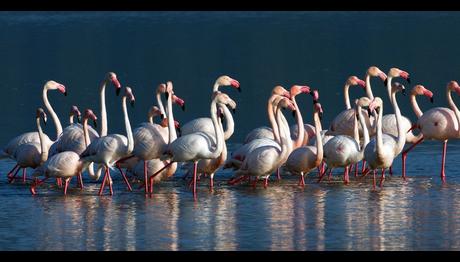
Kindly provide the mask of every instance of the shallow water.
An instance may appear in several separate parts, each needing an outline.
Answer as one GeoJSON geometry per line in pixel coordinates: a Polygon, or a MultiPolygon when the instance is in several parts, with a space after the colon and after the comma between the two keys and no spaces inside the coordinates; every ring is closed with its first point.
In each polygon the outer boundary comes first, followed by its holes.
{"type": "MultiPolygon", "coordinates": [[[[459,80],[460,16],[458,12],[0,12],[0,58],[3,124],[0,133],[0,146],[19,133],[36,129],[33,117],[37,106],[41,106],[41,90],[45,81],[52,79],[65,84],[69,95],[64,97],[56,92],[49,92],[50,100],[65,126],[70,105],[78,105],[81,111],[91,107],[99,118],[98,86],[107,70],[116,72],[121,83],[133,87],[137,107],[128,109],[133,128],[145,120],[147,110],[154,102],[154,90],[159,83],[172,79],[176,95],[186,100],[187,112],[174,109],[174,117],[182,124],[196,117],[209,115],[210,88],[218,75],[227,74],[240,81],[243,92],[223,88],[238,104],[235,119],[235,132],[229,141],[229,149],[235,148],[253,128],[267,124],[266,101],[274,85],[306,84],[320,91],[320,100],[324,111],[323,128],[342,110],[342,89],[345,79],[352,74],[362,78],[369,65],[377,65],[385,72],[395,66],[408,71],[414,84],[422,83],[436,95],[434,105],[420,97],[422,111],[434,106],[445,106],[444,88],[448,80],[459,80]]],[[[310,174],[305,188],[297,187],[297,178],[284,176],[280,183],[272,177],[269,188],[252,188],[245,184],[230,187],[226,183],[233,173],[219,170],[215,190],[209,193],[206,178],[199,183],[197,202],[182,179],[183,169],[171,180],[155,186],[155,197],[149,198],[135,185],[135,192],[127,192],[120,177],[114,173],[115,196],[97,197],[98,184],[85,178],[85,190],[71,189],[67,196],[50,184],[38,188],[39,195],[31,197],[27,186],[18,181],[8,185],[5,175],[14,164],[7,160],[0,160],[0,250],[460,250],[460,178],[457,165],[460,154],[460,144],[454,140],[448,145],[447,184],[443,186],[439,178],[442,144],[425,141],[408,158],[406,183],[397,175],[387,178],[383,189],[372,190],[370,177],[358,181],[352,176],[350,185],[343,185],[337,169],[333,180],[316,184],[316,173],[310,174]]],[[[109,132],[125,134],[120,104],[112,89],[106,91],[109,132]]],[[[306,123],[311,121],[311,101],[309,96],[299,95],[297,100],[306,123]]],[[[373,95],[383,97],[385,114],[390,111],[385,89],[378,79],[372,79],[373,95]]],[[[407,97],[398,97],[402,113],[414,121],[407,97]]],[[[362,90],[349,89],[352,99],[365,94],[362,90]]],[[[54,140],[54,125],[47,125],[44,130],[54,140]]],[[[400,174],[401,165],[399,157],[394,164],[395,173],[400,174]]]]}
{"type": "MultiPolygon", "coordinates": [[[[458,250],[460,246],[460,180],[455,162],[460,155],[460,144],[455,142],[448,145],[447,169],[447,184],[441,185],[439,174],[441,143],[428,142],[419,146],[408,158],[408,179],[405,183],[400,177],[400,157],[396,161],[394,167],[395,175],[391,177],[387,175],[383,188],[372,189],[371,177],[359,180],[352,176],[349,186],[342,183],[340,170],[335,171],[331,181],[325,180],[318,185],[315,171],[310,175],[304,188],[297,186],[297,178],[285,174],[279,183],[274,176],[265,190],[260,182],[256,190],[244,182],[231,187],[226,183],[233,173],[221,170],[216,176],[217,181],[213,192],[209,192],[207,179],[203,177],[199,183],[196,202],[182,177],[185,171],[179,171],[174,178],[154,187],[154,197],[146,197],[136,183],[134,192],[128,192],[118,173],[114,173],[114,195],[98,197],[99,182],[92,182],[85,178],[85,190],[76,189],[75,179],[67,196],[63,196],[61,190],[50,184],[38,188],[38,196],[31,196],[28,186],[19,181],[8,184],[4,176],[0,181],[0,250],[7,250],[458,250]]],[[[0,170],[3,176],[13,163],[1,162],[0,170]]]]}

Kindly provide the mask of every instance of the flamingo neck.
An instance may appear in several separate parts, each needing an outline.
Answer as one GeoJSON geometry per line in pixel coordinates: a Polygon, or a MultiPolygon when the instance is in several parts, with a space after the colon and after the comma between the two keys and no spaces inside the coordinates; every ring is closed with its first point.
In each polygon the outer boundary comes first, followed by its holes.
{"type": "Polygon", "coordinates": [[[172,93],[168,93],[167,105],[168,115],[167,114],[168,122],[168,140],[169,138],[168,144],[172,143],[177,137],[176,129],[175,129],[173,112],[172,107],[172,98],[173,94],[172,93]]]}
{"type": "Polygon", "coordinates": [[[127,97],[125,96],[123,96],[122,101],[122,107],[125,125],[128,143],[127,144],[127,150],[126,155],[128,155],[132,152],[134,145],[133,136],[131,127],[127,110],[126,101],[127,97]]]}
{"type": "Polygon", "coordinates": [[[305,129],[303,119],[299,108],[296,102],[295,97],[296,96],[292,96],[292,99],[291,99],[294,104],[296,111],[297,132],[297,138],[294,142],[293,147],[296,148],[301,147],[304,140],[305,134],[305,129]]]}
{"type": "Polygon", "coordinates": [[[213,86],[213,93],[217,92],[220,86],[218,82],[219,81],[216,81],[213,86]]]}
{"type": "Polygon", "coordinates": [[[355,118],[354,116],[353,127],[353,137],[358,144],[359,146],[360,142],[359,129],[358,125],[358,121],[356,117],[357,115],[356,111],[355,109],[354,114],[355,118]]]}
{"type": "MultiPolygon", "coordinates": [[[[86,117],[84,117],[83,121],[83,125],[84,139],[85,147],[89,147],[88,146],[90,143],[90,139],[88,127],[88,118],[86,117]]],[[[88,173],[91,179],[96,180],[100,177],[96,175],[95,175],[93,167],[94,164],[91,162],[89,165],[88,169],[88,173]]],[[[82,163],[82,169],[84,169],[85,163],[82,163]]]]}
{"type": "MultiPolygon", "coordinates": [[[[452,98],[451,94],[451,90],[448,86],[446,89],[446,95],[448,102],[449,106],[453,111],[456,117],[457,123],[458,123],[457,126],[460,126],[460,112],[458,108],[452,98]]],[[[456,128],[458,129],[457,134],[457,136],[460,136],[460,128],[456,128]]]]}
{"type": "Polygon", "coordinates": [[[150,115],[148,117],[148,122],[151,124],[153,124],[153,117],[154,116],[150,115]]]}
{"type": "Polygon", "coordinates": [[[40,117],[37,117],[36,120],[37,127],[39,135],[39,138],[41,150],[40,161],[40,165],[42,165],[48,158],[48,148],[46,144],[45,146],[45,139],[44,134],[41,127],[40,122],[40,117]]]}
{"type": "Polygon", "coordinates": [[[276,107],[276,119],[279,124],[278,125],[280,137],[280,144],[281,150],[279,154],[279,160],[276,166],[277,167],[281,166],[287,159],[290,153],[289,142],[292,142],[291,138],[287,136],[289,134],[286,129],[286,125],[283,124],[283,120],[284,116],[281,110],[281,107],[277,106],[279,107],[276,107]]]}
{"type": "MultiPolygon", "coordinates": [[[[396,155],[400,153],[402,150],[405,144],[406,140],[406,134],[407,130],[403,130],[402,121],[402,116],[399,107],[397,103],[396,95],[396,91],[392,91],[390,97],[394,112],[395,112],[396,121],[398,133],[397,144],[397,148],[396,155]]],[[[392,78],[389,78],[387,84],[387,88],[391,86],[391,82],[392,78]]]]}
{"type": "Polygon", "coordinates": [[[316,166],[320,165],[323,159],[323,146],[321,134],[322,129],[321,126],[321,121],[320,121],[318,112],[315,111],[313,115],[315,128],[315,133],[317,144],[316,142],[317,151],[315,165],[316,166]]]}
{"type": "Polygon", "coordinates": [[[280,143],[280,136],[277,122],[275,118],[274,113],[276,111],[273,106],[273,103],[276,97],[276,95],[272,95],[269,99],[268,101],[267,108],[268,117],[271,124],[271,125],[275,140],[278,143],[280,143]]]}
{"type": "MultiPolygon", "coordinates": [[[[362,110],[360,106],[358,106],[357,109],[359,117],[359,121],[362,127],[363,133],[363,137],[364,139],[363,144],[360,148],[360,159],[362,159],[364,155],[364,152],[365,148],[369,142],[370,140],[369,133],[362,110]]],[[[359,136],[357,140],[358,146],[360,145],[359,136]]]]}
{"type": "Polygon", "coordinates": [[[344,100],[346,108],[347,109],[351,109],[349,94],[349,89],[350,85],[348,84],[348,80],[344,87],[344,100]]]}
{"type": "Polygon", "coordinates": [[[410,96],[410,100],[411,106],[414,112],[418,119],[419,118],[423,115],[423,113],[420,108],[416,100],[416,94],[411,93],[410,96]]]}
{"type": "Polygon", "coordinates": [[[234,131],[234,121],[231,113],[227,107],[222,105],[223,106],[219,106],[222,108],[226,121],[226,129],[224,132],[224,140],[227,140],[233,135],[234,131]]]}
{"type": "Polygon", "coordinates": [[[62,126],[58,117],[54,110],[49,102],[47,95],[48,89],[48,87],[44,87],[42,95],[44,104],[52,118],[55,125],[56,131],[56,141],[63,131],[62,126]]]}
{"type": "Polygon", "coordinates": [[[211,104],[211,110],[210,108],[211,117],[215,133],[216,142],[216,146],[214,151],[210,150],[207,158],[218,158],[221,153],[222,153],[224,141],[223,136],[223,129],[222,131],[220,124],[219,126],[219,121],[217,118],[217,113],[216,100],[214,99],[211,104]]]}
{"type": "MultiPolygon", "coordinates": [[[[283,130],[288,139],[287,140],[286,144],[288,149],[288,152],[292,152],[293,150],[293,142],[290,135],[290,128],[288,122],[285,117],[284,114],[281,114],[280,119],[281,117],[282,122],[279,124],[285,127],[284,128],[283,130]]],[[[282,107],[277,107],[280,108],[282,107]]],[[[280,136],[281,138],[281,135],[280,136]]]]}
{"type": "Polygon", "coordinates": [[[373,100],[374,98],[371,87],[370,80],[370,76],[368,72],[366,75],[365,81],[366,83],[365,91],[366,89],[366,94],[369,99],[373,100]]]}
{"type": "Polygon", "coordinates": [[[100,137],[107,136],[108,132],[107,115],[105,97],[105,91],[107,83],[107,80],[104,80],[101,85],[100,90],[100,96],[101,116],[101,122],[100,137]]]}
{"type": "Polygon", "coordinates": [[[70,115],[69,119],[69,123],[71,126],[74,122],[73,118],[74,120],[74,115],[72,115],[74,114],[70,115]]]}
{"type": "Polygon", "coordinates": [[[382,126],[383,108],[383,104],[382,104],[379,110],[379,113],[376,120],[377,120],[376,127],[376,151],[378,156],[384,155],[383,154],[383,140],[382,135],[383,137],[382,130],[382,126]]]}
{"type": "MultiPolygon", "coordinates": [[[[161,94],[158,90],[156,93],[156,100],[159,108],[161,112],[162,115],[163,113],[163,116],[166,116],[166,114],[161,98],[161,94]]],[[[153,119],[152,122],[150,123],[153,123],[153,119]]]]}

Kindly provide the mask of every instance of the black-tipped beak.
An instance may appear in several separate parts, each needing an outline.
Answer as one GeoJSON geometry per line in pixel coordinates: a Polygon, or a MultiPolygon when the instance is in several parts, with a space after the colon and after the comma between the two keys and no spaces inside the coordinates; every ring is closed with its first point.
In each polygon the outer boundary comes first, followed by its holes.
{"type": "Polygon", "coordinates": [[[405,97],[406,95],[406,90],[404,89],[402,89],[401,92],[405,97]]]}
{"type": "Polygon", "coordinates": [[[410,78],[409,76],[407,79],[406,79],[409,84],[411,83],[410,78]]]}
{"type": "Polygon", "coordinates": [[[386,78],[384,81],[384,85],[386,86],[388,81],[386,78]]]}
{"type": "Polygon", "coordinates": [[[165,115],[161,113],[160,115],[161,119],[164,119],[165,117],[165,115]]]}
{"type": "Polygon", "coordinates": [[[93,120],[94,127],[97,128],[97,121],[95,120],[93,120]]]}
{"type": "Polygon", "coordinates": [[[176,127],[176,131],[177,131],[179,138],[181,135],[181,131],[180,127],[176,127]]]}
{"type": "Polygon", "coordinates": [[[183,112],[184,111],[185,113],[185,104],[186,103],[182,104],[181,108],[183,112]]]}
{"type": "Polygon", "coordinates": [[[375,108],[375,111],[378,115],[380,112],[380,107],[376,107],[378,108],[375,108]]]}
{"type": "Polygon", "coordinates": [[[358,121],[359,119],[359,114],[356,114],[355,112],[355,116],[358,121]]]}
{"type": "Polygon", "coordinates": [[[241,87],[238,87],[237,89],[240,94],[242,91],[241,87]]]}
{"type": "Polygon", "coordinates": [[[371,111],[371,110],[368,106],[367,109],[368,116],[375,116],[373,111],[371,111]]]}
{"type": "Polygon", "coordinates": [[[167,93],[166,91],[164,94],[166,101],[168,99],[169,95],[168,91],[167,93]]]}
{"type": "Polygon", "coordinates": [[[433,103],[434,103],[434,98],[432,97],[430,97],[430,102],[433,103]]]}
{"type": "Polygon", "coordinates": [[[319,115],[318,113],[320,121],[322,120],[323,116],[323,112],[319,112],[319,115]]]}
{"type": "Polygon", "coordinates": [[[133,109],[135,105],[135,101],[134,100],[130,102],[132,108],[133,106],[133,109]]]}
{"type": "Polygon", "coordinates": [[[45,119],[43,119],[44,124],[46,127],[47,120],[45,119]]]}
{"type": "Polygon", "coordinates": [[[81,123],[81,116],[77,116],[77,122],[80,123],[81,123]]]}
{"type": "Polygon", "coordinates": [[[65,91],[64,94],[64,96],[67,96],[67,91],[65,91]]]}
{"type": "Polygon", "coordinates": [[[122,88],[116,88],[116,96],[119,96],[121,89],[122,88]]]}
{"type": "Polygon", "coordinates": [[[292,111],[292,117],[295,118],[296,116],[296,110],[292,111]]]}

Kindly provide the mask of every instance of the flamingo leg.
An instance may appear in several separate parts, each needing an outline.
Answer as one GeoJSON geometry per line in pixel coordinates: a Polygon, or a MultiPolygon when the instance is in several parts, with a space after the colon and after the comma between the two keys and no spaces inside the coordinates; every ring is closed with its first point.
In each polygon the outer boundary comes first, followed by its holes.
{"type": "Polygon", "coordinates": [[[234,178],[230,180],[229,180],[228,184],[231,185],[233,185],[239,182],[245,178],[247,176],[243,175],[242,176],[235,178],[234,178]]]}
{"type": "Polygon", "coordinates": [[[62,186],[62,179],[58,177],[57,179],[56,177],[56,185],[59,187],[57,188],[62,188],[63,184],[62,186]]]}
{"type": "Polygon", "coordinates": [[[333,168],[332,167],[329,171],[328,176],[328,181],[330,181],[332,176],[332,172],[333,168]]]}
{"type": "Polygon", "coordinates": [[[19,164],[17,164],[8,172],[7,177],[10,178],[15,170],[17,169],[15,168],[19,168],[19,164]]]}
{"type": "Polygon", "coordinates": [[[147,162],[148,161],[144,160],[144,179],[145,191],[146,195],[148,192],[148,186],[147,179],[148,181],[147,166],[147,162]]]}
{"type": "Polygon", "coordinates": [[[281,179],[280,173],[280,169],[278,166],[277,171],[277,180],[280,181],[281,179]]]}
{"type": "Polygon", "coordinates": [[[448,140],[445,140],[443,143],[443,149],[442,160],[441,175],[441,179],[444,184],[446,182],[445,175],[445,162],[446,156],[447,144],[448,140]]]}
{"type": "Polygon", "coordinates": [[[267,188],[268,186],[268,182],[269,176],[267,176],[264,180],[264,188],[267,188]]]}
{"type": "Polygon", "coordinates": [[[40,181],[39,179],[38,181],[38,179],[33,182],[32,183],[29,189],[32,194],[32,195],[36,195],[36,192],[35,187],[38,186],[48,179],[50,177],[45,177],[44,179],[40,181]]]}
{"type": "Polygon", "coordinates": [[[193,195],[196,196],[196,187],[197,171],[197,163],[199,162],[195,161],[194,163],[194,167],[193,182],[193,195]]]}
{"type": "Polygon", "coordinates": [[[153,183],[153,179],[165,169],[173,163],[173,161],[171,161],[159,170],[153,174],[153,175],[148,178],[149,182],[149,184],[153,183]]]}
{"type": "Polygon", "coordinates": [[[22,180],[24,184],[26,181],[26,170],[28,169],[24,168],[23,167],[22,180]]]}
{"type": "Polygon", "coordinates": [[[354,177],[356,178],[358,175],[358,163],[355,163],[354,177]]]}
{"type": "Polygon", "coordinates": [[[347,184],[349,183],[349,171],[350,165],[348,166],[346,166],[344,172],[344,183],[347,184]]]}
{"type": "Polygon", "coordinates": [[[382,168],[381,175],[381,177],[379,185],[381,187],[383,186],[383,182],[385,179],[385,168],[382,168]]]}
{"type": "Polygon", "coordinates": [[[389,169],[389,175],[392,176],[393,175],[392,166],[390,166],[389,169]]]}
{"type": "Polygon", "coordinates": [[[366,160],[362,160],[361,174],[363,174],[365,170],[366,166],[366,160]]]}
{"type": "Polygon", "coordinates": [[[378,170],[374,169],[373,172],[373,190],[375,190],[376,186],[376,171],[378,170]]]}
{"type": "Polygon", "coordinates": [[[302,173],[301,171],[299,181],[299,185],[303,187],[305,186],[304,175],[303,171],[302,173]]]}
{"type": "Polygon", "coordinates": [[[325,169],[324,172],[323,171],[317,182],[318,183],[320,183],[326,173],[329,169],[329,167],[325,169]]]}
{"type": "Polygon", "coordinates": [[[64,179],[65,184],[64,187],[64,195],[66,195],[69,183],[72,177],[64,179]]]}
{"type": "Polygon", "coordinates": [[[122,169],[119,164],[116,164],[117,167],[122,176],[125,183],[126,184],[129,191],[132,191],[132,188],[126,176],[126,175],[122,169]]]}
{"type": "Polygon", "coordinates": [[[103,191],[103,189],[104,189],[108,174],[108,168],[106,167],[104,176],[102,182],[101,186],[99,190],[98,195],[101,196],[103,191]]]}
{"type": "Polygon", "coordinates": [[[253,188],[255,189],[257,187],[258,177],[256,177],[253,182],[252,185],[253,188]]]}
{"type": "Polygon", "coordinates": [[[405,181],[406,179],[406,160],[408,152],[412,150],[415,146],[422,142],[423,142],[424,138],[423,135],[418,141],[414,143],[407,149],[402,152],[402,177],[405,181]]]}
{"type": "Polygon", "coordinates": [[[107,169],[108,176],[107,180],[108,180],[107,182],[109,183],[110,195],[113,195],[113,186],[112,188],[113,182],[111,178],[110,171],[111,170],[107,169]]]}
{"type": "Polygon", "coordinates": [[[149,183],[150,189],[149,190],[150,194],[153,194],[153,190],[154,180],[151,180],[149,183]]]}
{"type": "Polygon", "coordinates": [[[78,181],[78,187],[81,189],[83,189],[84,185],[83,187],[83,181],[81,172],[80,171],[77,175],[77,180],[78,178],[77,183],[78,181]]]}
{"type": "Polygon", "coordinates": [[[21,168],[18,168],[14,174],[14,175],[8,178],[8,183],[10,183],[15,179],[16,179],[17,174],[21,168]]]}

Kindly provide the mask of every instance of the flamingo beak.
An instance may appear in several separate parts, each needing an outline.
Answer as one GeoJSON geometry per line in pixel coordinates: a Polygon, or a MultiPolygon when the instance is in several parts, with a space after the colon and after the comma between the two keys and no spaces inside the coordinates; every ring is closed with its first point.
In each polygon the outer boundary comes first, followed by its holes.
{"type": "Polygon", "coordinates": [[[405,97],[406,95],[406,90],[404,87],[401,91],[401,92],[405,97]]]}
{"type": "Polygon", "coordinates": [[[116,90],[116,96],[119,96],[121,89],[121,87],[117,87],[116,90]]]}
{"type": "Polygon", "coordinates": [[[97,128],[97,123],[96,119],[93,119],[93,123],[95,128],[97,128]]]}
{"type": "Polygon", "coordinates": [[[321,111],[317,114],[319,115],[319,119],[322,120],[323,116],[323,112],[321,111]]]}
{"type": "Polygon", "coordinates": [[[287,97],[285,98],[291,99],[291,95],[290,92],[286,91],[284,92],[283,92],[282,96],[287,97]]]}
{"type": "Polygon", "coordinates": [[[366,87],[365,81],[364,81],[360,79],[359,79],[357,83],[358,83],[358,85],[364,88],[366,87]]]}
{"type": "Polygon", "coordinates": [[[160,114],[160,118],[163,119],[165,118],[165,115],[161,113],[160,114]]]}
{"type": "Polygon", "coordinates": [[[234,79],[233,78],[230,82],[231,86],[232,86],[238,89],[239,92],[241,92],[240,84],[239,81],[238,81],[234,79]]]}
{"type": "Polygon", "coordinates": [[[81,115],[78,115],[77,118],[77,122],[80,123],[81,123],[81,115]]]}
{"type": "Polygon", "coordinates": [[[385,73],[381,72],[378,74],[378,75],[381,80],[384,81],[384,82],[386,86],[387,75],[385,73]]]}
{"type": "Polygon", "coordinates": [[[112,78],[112,82],[118,90],[119,89],[121,88],[121,85],[117,78],[112,78]]]}
{"type": "Polygon", "coordinates": [[[296,116],[296,110],[292,111],[292,117],[295,118],[296,116]]]}
{"type": "Polygon", "coordinates": [[[131,107],[134,108],[135,104],[135,100],[131,100],[130,103],[131,107]]]}
{"type": "Polygon", "coordinates": [[[424,95],[429,98],[431,103],[435,102],[434,101],[433,97],[433,93],[429,90],[425,89],[423,92],[423,96],[424,95]]]}
{"type": "Polygon", "coordinates": [[[311,93],[311,90],[309,86],[301,86],[301,92],[308,94],[311,93]]]}

